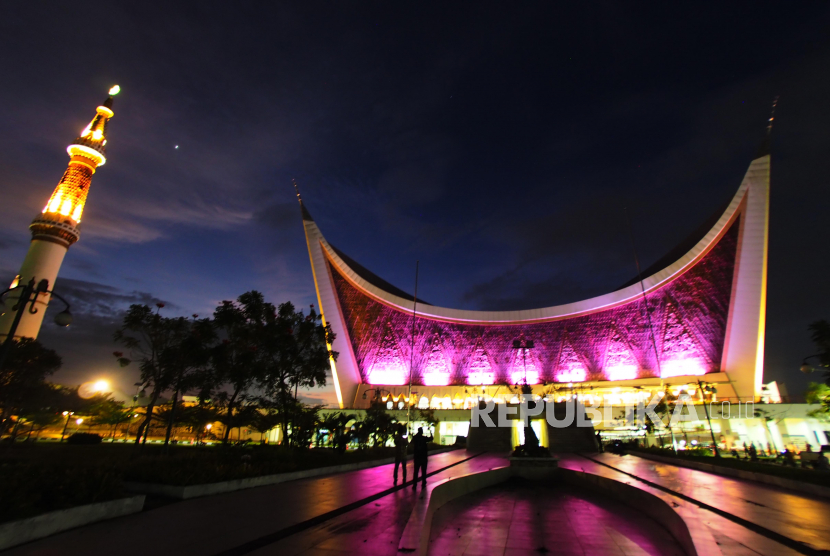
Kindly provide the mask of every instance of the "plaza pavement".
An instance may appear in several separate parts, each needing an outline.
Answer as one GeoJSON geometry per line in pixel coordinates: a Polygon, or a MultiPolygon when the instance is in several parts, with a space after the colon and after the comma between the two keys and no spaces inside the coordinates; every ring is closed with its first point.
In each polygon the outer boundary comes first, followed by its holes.
{"type": "MultiPolygon", "coordinates": [[[[259,543],[274,542],[280,538],[301,529],[310,521],[362,502],[374,496],[381,496],[392,487],[392,464],[350,472],[312,478],[183,501],[65,532],[11,549],[2,554],[10,556],[81,556],[117,554],[123,556],[210,555],[248,554],[259,543]]],[[[504,458],[457,450],[430,456],[428,472],[445,469],[427,480],[439,480],[455,473],[469,473],[504,464],[504,458]]],[[[394,493],[401,500],[413,495],[410,487],[394,493]]],[[[412,477],[412,462],[410,458],[408,479],[412,477]]]]}
{"type": "MultiPolygon", "coordinates": [[[[246,554],[292,556],[393,555],[416,498],[422,494],[420,486],[415,495],[410,488],[392,488],[392,464],[379,467],[273,485],[180,502],[66,532],[3,552],[11,556],[91,555],[116,553],[123,556],[183,554],[225,556],[246,554]]],[[[830,548],[830,500],[794,493],[771,486],[673,466],[631,456],[565,454],[560,461],[561,467],[593,473],[630,484],[664,499],[696,527],[707,527],[725,555],[736,556],[819,554],[830,548]],[[774,541],[774,534],[803,543],[794,547],[774,541]],[[719,515],[695,505],[694,500],[709,504],[728,515],[719,515]],[[741,525],[742,519],[773,533],[763,534],[741,525]],[[647,480],[649,485],[630,475],[647,480]]],[[[587,502],[570,502],[586,523],[584,540],[600,534],[606,544],[576,541],[555,545],[567,554],[657,554],[665,543],[656,532],[653,546],[631,541],[642,521],[607,521],[614,511],[586,495],[587,502]],[[606,524],[596,523],[603,516],[606,524]]],[[[431,456],[429,482],[506,465],[505,455],[472,453],[459,450],[431,456]]],[[[468,531],[465,547],[435,544],[442,531],[447,535],[446,514],[452,520],[471,504],[480,504],[482,511],[504,512],[471,495],[443,512],[445,525],[435,529],[432,554],[484,554],[476,549],[477,535],[468,531]]],[[[509,546],[513,521],[518,522],[513,540],[527,538],[526,510],[517,510],[507,526],[491,519],[492,533],[505,533],[504,546],[487,545],[490,554],[518,554],[520,546],[509,546]]],[[[568,522],[554,507],[543,519],[550,525],[549,534],[556,536],[555,524],[568,522]]],[[[511,503],[516,507],[529,504],[527,491],[511,503]]],[[[471,526],[470,516],[458,518],[471,526]]]]}
{"type": "Polygon", "coordinates": [[[664,498],[671,495],[635,479],[632,475],[663,488],[687,497],[687,501],[677,497],[671,504],[685,507],[687,512],[694,514],[709,528],[725,555],[750,555],[761,554],[770,556],[804,554],[821,554],[830,549],[830,499],[814,497],[769,485],[656,462],[631,455],[621,456],[606,453],[584,456],[566,455],[560,463],[562,467],[599,474],[634,485],[664,498]],[[720,515],[699,507],[688,499],[708,505],[727,516],[720,515]],[[740,525],[741,520],[767,530],[768,534],[740,525]],[[786,538],[776,540],[776,535],[786,538]]]}

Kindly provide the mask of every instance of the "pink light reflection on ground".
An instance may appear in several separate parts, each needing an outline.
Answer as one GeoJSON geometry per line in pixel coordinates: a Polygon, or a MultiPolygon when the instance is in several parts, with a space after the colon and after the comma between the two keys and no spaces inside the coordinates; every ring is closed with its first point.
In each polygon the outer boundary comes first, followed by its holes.
{"type": "Polygon", "coordinates": [[[682,556],[683,551],[669,533],[652,520],[621,504],[591,492],[578,490],[572,487],[555,487],[517,481],[483,489],[451,501],[435,513],[430,538],[429,555],[461,554],[531,554],[544,552],[590,556],[622,556],[635,554],[645,556],[682,556]]]}

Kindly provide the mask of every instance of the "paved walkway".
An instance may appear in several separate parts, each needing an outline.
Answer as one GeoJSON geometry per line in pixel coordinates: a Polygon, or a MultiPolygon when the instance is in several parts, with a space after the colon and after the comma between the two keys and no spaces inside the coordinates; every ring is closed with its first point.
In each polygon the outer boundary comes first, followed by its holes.
{"type": "Polygon", "coordinates": [[[481,490],[449,502],[434,514],[429,554],[433,556],[519,556],[548,553],[567,556],[685,556],[684,552],[669,532],[652,520],[622,504],[584,490],[566,486],[553,486],[514,479],[512,481],[481,490]]]}
{"type": "MultiPolygon", "coordinates": [[[[738,518],[760,526],[775,533],[802,543],[814,551],[830,550],[830,500],[797,493],[769,485],[656,462],[630,455],[621,457],[611,454],[589,456],[601,463],[709,505],[738,518]]],[[[722,547],[725,554],[796,554],[804,550],[797,552],[714,513],[699,508],[698,513],[722,547]]],[[[562,466],[604,474],[617,474],[616,478],[648,490],[647,486],[627,475],[619,473],[579,456],[566,456],[562,466]]]]}
{"type": "MultiPolygon", "coordinates": [[[[121,556],[145,556],[148,550],[158,556],[187,554],[214,556],[278,554],[282,556],[394,555],[416,496],[410,488],[392,489],[392,464],[374,468],[280,484],[180,502],[56,535],[3,553],[12,556],[82,556],[117,553],[121,556]]],[[[792,556],[830,550],[830,501],[791,492],[771,486],[702,472],[629,456],[593,455],[594,461],[578,455],[563,455],[560,466],[594,473],[637,486],[666,500],[695,527],[703,527],[728,556],[792,556]],[[805,543],[807,549],[794,550],[716,514],[634,479],[623,471],[712,506],[784,536],[805,543]]],[[[504,456],[454,451],[430,457],[431,481],[506,465],[504,456]]],[[[588,521],[598,522],[602,511],[575,504],[588,521]]],[[[603,523],[604,536],[619,546],[622,541],[611,521],[611,530],[603,523]]],[[[641,542],[624,553],[653,550],[641,542]]],[[[633,525],[622,536],[630,540],[637,535],[633,525]]]]}
{"type": "MultiPolygon", "coordinates": [[[[398,544],[414,505],[416,496],[421,497],[423,492],[419,486],[416,494],[407,487],[319,525],[276,542],[251,553],[252,556],[278,555],[283,556],[341,556],[357,554],[364,556],[393,556],[398,554],[398,544]]],[[[430,482],[504,466],[507,462],[503,455],[484,454],[445,470],[430,478],[430,482]]],[[[431,469],[435,467],[430,459],[431,469]]]]}
{"type": "MultiPolygon", "coordinates": [[[[392,464],[362,470],[290,482],[190,500],[72,530],[9,550],[5,554],[17,556],[84,556],[116,553],[120,556],[145,556],[149,551],[155,556],[191,554],[196,555],[215,555],[225,553],[280,532],[374,495],[379,495],[392,487],[392,464]]],[[[458,463],[476,454],[459,450],[430,456],[429,472],[458,463]]],[[[463,464],[448,468],[446,472],[463,468],[469,472],[494,463],[491,456],[478,456],[463,464]]],[[[251,550],[246,549],[234,553],[243,555],[251,550]]],[[[412,475],[411,459],[409,465],[409,479],[412,475]]],[[[408,486],[405,494],[411,496],[408,486]]]]}

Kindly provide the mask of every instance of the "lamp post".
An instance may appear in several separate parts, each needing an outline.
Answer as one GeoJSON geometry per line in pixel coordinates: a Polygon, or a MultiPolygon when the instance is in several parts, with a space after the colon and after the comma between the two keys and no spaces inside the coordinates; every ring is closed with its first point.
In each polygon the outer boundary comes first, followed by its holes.
{"type": "Polygon", "coordinates": [[[373,399],[373,403],[379,403],[381,399],[382,394],[385,393],[392,397],[392,392],[387,390],[379,388],[372,388],[364,391],[362,398],[366,401],[368,392],[376,392],[373,399]]]}
{"type": "Polygon", "coordinates": [[[527,385],[527,376],[526,359],[527,349],[534,348],[534,340],[525,340],[513,340],[513,349],[521,349],[523,366],[524,384],[527,385]]]}
{"type": "Polygon", "coordinates": [[[69,421],[72,415],[74,415],[74,412],[64,411],[63,414],[66,418],[65,424],[62,433],[60,441],[63,442],[65,436],[69,421]]]}
{"type": "MultiPolygon", "coordinates": [[[[813,366],[808,363],[809,358],[810,359],[827,357],[827,354],[816,354],[805,357],[800,368],[801,372],[808,374],[812,373],[816,370],[813,366]]],[[[829,366],[820,361],[818,365],[826,368],[829,366]]]]}
{"type": "MultiPolygon", "coordinates": [[[[714,453],[716,458],[721,458],[719,451],[717,443],[714,435],[709,413],[706,404],[705,393],[703,403],[705,413],[709,427],[711,438],[713,443],[713,447],[714,453]]],[[[713,386],[708,384],[704,385],[699,378],[697,382],[702,392],[713,394],[717,393],[717,389],[713,386]]]]}
{"type": "Polygon", "coordinates": [[[55,323],[65,327],[70,325],[72,321],[72,316],[69,310],[70,305],[64,298],[49,289],[49,281],[43,278],[37,285],[34,277],[27,284],[14,286],[0,293],[0,303],[4,309],[3,298],[12,291],[23,289],[15,305],[11,309],[16,312],[15,316],[6,338],[0,350],[0,370],[2,370],[11,348],[15,334],[28,304],[28,310],[30,314],[36,314],[39,310],[35,305],[40,294],[48,294],[61,300],[66,306],[64,310],[55,316],[55,323]]]}

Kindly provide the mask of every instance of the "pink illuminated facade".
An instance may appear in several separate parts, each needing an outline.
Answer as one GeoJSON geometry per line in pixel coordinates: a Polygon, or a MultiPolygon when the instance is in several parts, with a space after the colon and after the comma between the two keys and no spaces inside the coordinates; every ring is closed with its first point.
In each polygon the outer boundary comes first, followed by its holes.
{"type": "Polygon", "coordinates": [[[412,298],[381,280],[328,244],[304,206],[304,224],[320,307],[337,336],[333,347],[341,356],[332,369],[341,407],[352,407],[361,389],[381,386],[390,388],[413,384],[422,395],[433,392],[448,399],[467,388],[522,384],[534,385],[587,384],[598,387],[612,383],[635,387],[694,379],[707,374],[707,381],[722,382],[735,397],[753,398],[760,388],[763,361],[769,173],[769,155],[754,160],[733,200],[713,228],[682,257],[638,283],[603,296],[567,305],[526,311],[488,312],[457,310],[418,304],[414,317],[412,298]],[[513,347],[517,340],[522,347],[532,340],[533,348],[513,347]]]}

